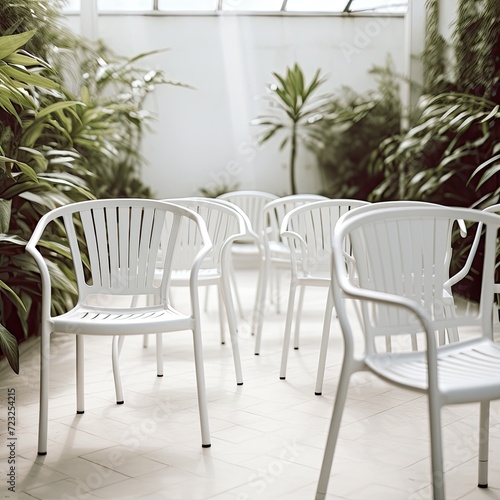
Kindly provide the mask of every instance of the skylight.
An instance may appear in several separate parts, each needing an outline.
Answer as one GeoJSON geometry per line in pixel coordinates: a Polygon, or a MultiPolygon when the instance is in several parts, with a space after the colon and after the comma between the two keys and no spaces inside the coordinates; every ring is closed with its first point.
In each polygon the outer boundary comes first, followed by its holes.
{"type": "MultiPolygon", "coordinates": [[[[99,12],[112,12],[116,13],[125,12],[186,12],[209,13],[233,12],[266,13],[322,13],[326,14],[341,13],[351,13],[364,12],[404,14],[407,9],[408,0],[282,0],[97,0],[97,7],[99,12]]],[[[68,0],[64,12],[80,12],[82,0],[68,0]]]]}

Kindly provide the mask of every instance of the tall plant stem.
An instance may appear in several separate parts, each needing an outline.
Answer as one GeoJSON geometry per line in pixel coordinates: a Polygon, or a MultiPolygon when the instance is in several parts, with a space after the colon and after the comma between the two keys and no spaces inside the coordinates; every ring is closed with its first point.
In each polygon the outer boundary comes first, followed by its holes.
{"type": "Polygon", "coordinates": [[[291,145],[290,162],[290,172],[291,194],[297,194],[295,179],[295,164],[296,160],[297,140],[297,127],[295,122],[292,127],[291,145]]]}

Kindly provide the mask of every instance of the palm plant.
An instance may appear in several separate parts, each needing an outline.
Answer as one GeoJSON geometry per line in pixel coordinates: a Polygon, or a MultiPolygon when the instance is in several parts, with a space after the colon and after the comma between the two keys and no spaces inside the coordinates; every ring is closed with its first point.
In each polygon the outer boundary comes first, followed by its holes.
{"type": "Polygon", "coordinates": [[[315,97],[314,94],[317,89],[325,80],[320,74],[319,68],[315,73],[309,84],[306,83],[302,70],[297,63],[291,68],[287,68],[284,76],[273,73],[278,82],[269,86],[269,92],[267,96],[272,110],[272,114],[260,116],[251,122],[264,128],[263,134],[259,140],[261,144],[266,142],[280,132],[286,134],[278,149],[282,150],[290,142],[290,156],[289,169],[291,193],[297,194],[296,179],[296,163],[298,143],[304,141],[313,140],[313,124],[322,117],[326,102],[325,96],[315,97]]]}
{"type": "MultiPolygon", "coordinates": [[[[1,297],[0,322],[0,347],[14,371],[19,372],[18,340],[27,336],[30,329],[30,320],[36,313],[37,308],[32,306],[39,291],[39,277],[33,262],[24,254],[25,237],[29,234],[40,214],[55,206],[56,202],[65,203],[70,199],[54,186],[59,181],[64,182],[66,188],[77,187],[64,179],[44,179],[45,162],[40,162],[40,154],[35,149],[23,147],[21,138],[26,122],[44,119],[63,105],[55,103],[41,111],[36,89],[44,89],[49,92],[58,92],[59,85],[37,73],[49,69],[46,63],[21,49],[35,34],[30,32],[0,37],[0,119],[4,125],[0,139],[0,293],[1,297]]],[[[64,290],[74,292],[65,277],[59,282],[64,290]]],[[[53,268],[54,275],[60,276],[60,269],[53,268]]]]}

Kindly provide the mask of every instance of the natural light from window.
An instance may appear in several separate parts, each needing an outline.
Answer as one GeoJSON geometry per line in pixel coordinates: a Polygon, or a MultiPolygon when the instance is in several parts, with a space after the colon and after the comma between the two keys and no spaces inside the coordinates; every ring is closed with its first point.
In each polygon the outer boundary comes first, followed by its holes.
{"type": "MultiPolygon", "coordinates": [[[[148,12],[152,11],[161,12],[213,13],[224,12],[275,13],[279,12],[302,13],[353,13],[358,12],[393,13],[397,14],[406,12],[408,0],[299,0],[97,0],[97,7],[99,12],[127,13],[134,12],[148,12]]],[[[64,12],[76,12],[80,11],[82,0],[68,0],[64,12]]]]}

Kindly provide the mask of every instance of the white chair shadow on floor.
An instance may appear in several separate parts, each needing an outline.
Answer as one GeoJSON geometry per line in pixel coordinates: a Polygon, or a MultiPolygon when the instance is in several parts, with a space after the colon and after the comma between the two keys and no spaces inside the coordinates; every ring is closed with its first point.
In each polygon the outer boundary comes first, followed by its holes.
{"type": "MultiPolygon", "coordinates": [[[[425,393],[428,399],[431,451],[431,477],[434,500],[446,500],[443,463],[441,409],[445,405],[479,402],[479,460],[478,485],[484,489],[488,483],[489,402],[500,398],[500,346],[493,341],[492,314],[497,235],[500,228],[500,217],[477,210],[434,206],[407,207],[389,208],[357,214],[352,212],[335,226],[332,243],[332,293],[344,340],[344,355],[315,500],[325,499],[351,375],[359,371],[366,371],[400,387],[425,393]],[[463,220],[469,231],[474,230],[483,240],[481,283],[481,300],[478,309],[462,308],[453,315],[446,315],[442,292],[449,286],[449,232],[457,220],[463,220]],[[363,319],[362,333],[354,330],[345,306],[348,299],[360,300],[363,319]],[[439,331],[453,327],[465,331],[462,339],[445,345],[438,345],[439,331]],[[351,247],[357,270],[357,282],[353,283],[347,274],[344,249],[347,241],[351,247]],[[424,348],[418,352],[411,350],[411,342],[405,343],[403,338],[416,333],[424,338],[424,348]],[[378,341],[389,335],[393,338],[393,352],[385,352],[378,341]]],[[[463,280],[475,275],[472,271],[463,280]]]]}
{"type": "MultiPolygon", "coordinates": [[[[84,339],[85,335],[110,336],[139,335],[187,330],[192,332],[198,401],[203,447],[210,447],[210,436],[206,397],[198,290],[198,275],[203,262],[213,247],[202,218],[186,208],[156,200],[134,199],[109,199],[80,202],[54,209],[40,219],[26,247],[26,251],[32,255],[40,271],[42,287],[39,435],[38,440],[38,455],[45,455],[47,451],[49,408],[49,384],[50,342],[52,333],[75,334],[77,377],[76,381],[77,413],[84,413],[84,339]],[[57,224],[58,231],[64,231],[77,283],[78,300],[70,310],[61,314],[51,313],[51,290],[54,285],[47,261],[38,248],[50,247],[51,243],[43,240],[44,232],[48,224],[57,224]],[[186,229],[197,235],[200,245],[192,263],[189,283],[191,312],[181,313],[171,306],[169,296],[173,259],[179,236],[186,229]],[[154,297],[149,305],[133,308],[116,305],[118,300],[133,296],[154,297]],[[163,272],[161,282],[156,281],[157,258],[160,253],[160,240],[164,243],[162,252],[163,272]]],[[[117,404],[124,402],[118,357],[118,342],[114,341],[112,354],[117,404]]]]}

